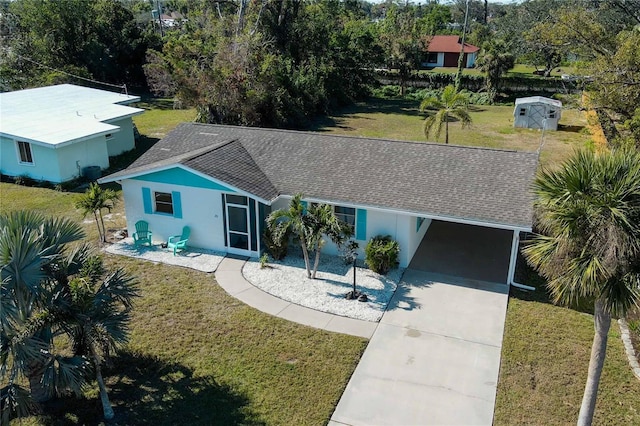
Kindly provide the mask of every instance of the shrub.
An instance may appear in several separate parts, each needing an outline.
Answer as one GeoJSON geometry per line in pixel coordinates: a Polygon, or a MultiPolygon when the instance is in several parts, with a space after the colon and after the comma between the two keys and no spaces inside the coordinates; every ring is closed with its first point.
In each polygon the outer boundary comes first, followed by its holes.
{"type": "Polygon", "coordinates": [[[289,233],[284,233],[280,239],[276,239],[274,234],[268,226],[266,226],[263,235],[263,240],[268,252],[274,260],[280,260],[284,259],[288,251],[289,233]]]}
{"type": "Polygon", "coordinates": [[[367,244],[365,248],[365,264],[373,271],[380,274],[386,274],[393,268],[397,267],[400,248],[398,242],[392,239],[391,235],[383,236],[379,235],[372,238],[367,244]]]}
{"type": "Polygon", "coordinates": [[[25,174],[19,176],[17,176],[14,181],[16,185],[32,187],[36,185],[36,180],[32,178],[25,174]]]}

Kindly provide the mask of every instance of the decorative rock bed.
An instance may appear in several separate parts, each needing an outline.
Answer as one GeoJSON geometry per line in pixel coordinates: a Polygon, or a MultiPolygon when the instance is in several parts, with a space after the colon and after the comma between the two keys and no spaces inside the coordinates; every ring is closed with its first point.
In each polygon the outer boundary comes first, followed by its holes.
{"type": "Polygon", "coordinates": [[[360,265],[357,267],[356,276],[357,289],[367,295],[368,301],[348,300],[344,297],[353,287],[353,269],[351,264],[347,265],[342,258],[322,254],[316,280],[307,278],[304,261],[300,253],[291,253],[282,261],[269,262],[265,268],[261,269],[259,259],[251,259],[244,265],[243,272],[245,279],[258,288],[286,301],[317,310],[347,317],[369,321],[379,321],[383,314],[402,276],[404,269],[394,269],[386,276],[380,275],[360,265]]]}

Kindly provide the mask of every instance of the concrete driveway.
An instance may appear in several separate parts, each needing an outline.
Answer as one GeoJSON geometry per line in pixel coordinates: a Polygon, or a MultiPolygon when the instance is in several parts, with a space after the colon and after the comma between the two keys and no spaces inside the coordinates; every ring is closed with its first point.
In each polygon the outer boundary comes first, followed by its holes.
{"type": "Polygon", "coordinates": [[[331,418],[330,425],[487,425],[492,424],[508,292],[506,285],[453,277],[408,269],[368,346],[331,418]]]}

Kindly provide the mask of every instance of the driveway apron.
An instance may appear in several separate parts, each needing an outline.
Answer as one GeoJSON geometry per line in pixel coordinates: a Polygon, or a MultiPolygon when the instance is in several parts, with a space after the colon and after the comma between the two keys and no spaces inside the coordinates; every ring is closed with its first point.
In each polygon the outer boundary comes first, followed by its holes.
{"type": "Polygon", "coordinates": [[[492,423],[508,294],[507,285],[460,278],[408,269],[346,388],[329,424],[340,425],[488,425],[492,423]]]}

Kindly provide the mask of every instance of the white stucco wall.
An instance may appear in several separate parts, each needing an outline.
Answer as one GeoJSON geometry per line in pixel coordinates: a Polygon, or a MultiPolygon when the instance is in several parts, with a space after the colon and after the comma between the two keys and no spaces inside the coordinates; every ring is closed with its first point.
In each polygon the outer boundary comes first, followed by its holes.
{"type": "Polygon", "coordinates": [[[104,136],[94,138],[58,148],[44,146],[31,143],[31,148],[33,164],[20,164],[15,140],[4,137],[0,138],[0,169],[2,173],[11,176],[25,175],[38,180],[44,180],[56,183],[67,181],[78,176],[78,164],[80,168],[88,166],[99,166],[106,169],[109,165],[106,144],[104,136]]]}
{"type": "Polygon", "coordinates": [[[221,192],[210,189],[188,187],[179,185],[132,180],[128,179],[122,182],[128,231],[130,236],[135,232],[135,223],[140,220],[148,221],[154,242],[166,242],[169,236],[181,234],[183,226],[188,226],[192,229],[189,241],[190,246],[214,250],[225,251],[224,240],[224,227],[221,192]],[[182,215],[180,219],[160,214],[145,214],[144,209],[142,191],[143,186],[153,191],[168,192],[179,191],[181,195],[182,215]]]}
{"type": "Polygon", "coordinates": [[[131,117],[130,117],[109,121],[106,123],[120,127],[120,130],[111,134],[111,138],[107,142],[108,152],[108,156],[115,156],[135,148],[135,143],[133,129],[133,123],[131,117]]]}
{"type": "MultiPolygon", "coordinates": [[[[431,223],[431,219],[425,219],[418,231],[417,226],[417,222],[418,218],[414,216],[376,210],[367,210],[366,239],[362,240],[355,240],[360,244],[359,255],[359,259],[364,259],[364,247],[370,239],[378,235],[390,235],[400,244],[400,251],[399,262],[401,267],[405,267],[409,264],[428,228],[431,223]]],[[[328,240],[323,249],[323,253],[334,255],[340,254],[337,246],[332,241],[328,240]]],[[[272,211],[288,207],[289,199],[278,199],[273,205],[272,211]]]]}
{"type": "Polygon", "coordinates": [[[91,166],[98,166],[102,169],[109,168],[109,163],[106,142],[104,135],[88,140],[58,148],[54,150],[56,153],[60,170],[61,181],[65,181],[77,177],[83,168],[91,166]]]}

